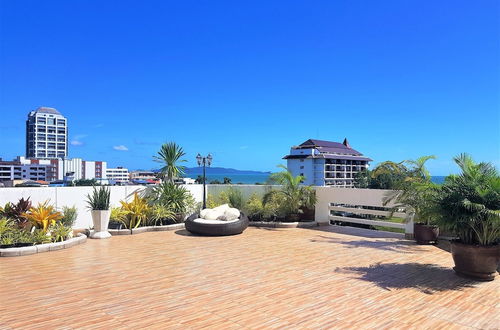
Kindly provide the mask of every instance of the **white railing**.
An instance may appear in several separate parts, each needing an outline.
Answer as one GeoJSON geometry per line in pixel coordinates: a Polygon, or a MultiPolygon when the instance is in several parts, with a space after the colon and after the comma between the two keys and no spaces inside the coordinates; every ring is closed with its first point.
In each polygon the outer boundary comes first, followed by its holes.
{"type": "Polygon", "coordinates": [[[394,203],[383,204],[384,198],[392,191],[388,190],[321,187],[316,188],[317,201],[315,215],[317,222],[321,224],[329,224],[333,221],[339,221],[343,222],[403,229],[406,237],[413,237],[413,223],[411,219],[407,219],[407,214],[401,209],[391,215],[391,209],[394,205],[394,203]],[[384,218],[391,218],[389,217],[402,219],[400,222],[384,221],[384,218]]]}

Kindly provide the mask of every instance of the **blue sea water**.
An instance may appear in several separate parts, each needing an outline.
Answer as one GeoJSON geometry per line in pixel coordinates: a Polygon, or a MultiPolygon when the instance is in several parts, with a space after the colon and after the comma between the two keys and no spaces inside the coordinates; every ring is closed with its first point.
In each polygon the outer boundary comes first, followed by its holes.
{"type": "MultiPolygon", "coordinates": [[[[231,179],[231,183],[236,184],[249,184],[264,183],[269,179],[269,174],[265,173],[261,174],[253,174],[249,175],[247,174],[236,174],[230,173],[232,174],[207,174],[207,183],[210,183],[212,181],[217,180],[222,183],[226,177],[231,179]]],[[[192,178],[196,180],[197,176],[190,176],[192,178]]]]}
{"type": "MultiPolygon", "coordinates": [[[[207,182],[209,183],[214,180],[217,180],[222,183],[225,177],[231,178],[231,183],[236,184],[247,184],[266,183],[270,175],[266,173],[260,174],[250,174],[252,175],[244,174],[237,174],[226,174],[207,174],[207,182]]],[[[440,184],[444,183],[445,176],[432,176],[431,180],[435,183],[440,184]]],[[[190,176],[194,179],[198,176],[190,176]]]]}

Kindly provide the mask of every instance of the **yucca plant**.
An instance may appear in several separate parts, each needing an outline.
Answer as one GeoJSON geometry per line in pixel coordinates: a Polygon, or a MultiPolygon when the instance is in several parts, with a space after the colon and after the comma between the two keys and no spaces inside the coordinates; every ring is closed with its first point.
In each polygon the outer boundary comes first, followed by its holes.
{"type": "Polygon", "coordinates": [[[39,203],[37,207],[33,207],[27,212],[22,215],[27,218],[36,228],[41,229],[46,232],[50,224],[54,224],[64,216],[56,210],[54,206],[48,204],[47,201],[43,203],[39,203]]]}
{"type": "Polygon", "coordinates": [[[174,142],[169,142],[162,145],[159,152],[157,156],[154,156],[154,160],[164,165],[160,170],[160,177],[165,180],[169,182],[173,182],[175,178],[177,178],[184,174],[185,170],[185,166],[179,165],[177,164],[180,163],[186,162],[186,160],[181,158],[186,155],[182,148],[174,142]]]}
{"type": "Polygon", "coordinates": [[[98,189],[94,186],[92,194],[88,194],[87,196],[87,200],[88,208],[91,210],[109,210],[110,206],[110,189],[104,186],[102,186],[98,189]]]}
{"type": "Polygon", "coordinates": [[[146,199],[139,196],[135,191],[133,200],[131,202],[121,201],[120,202],[122,206],[122,210],[126,212],[126,216],[122,221],[127,228],[131,229],[139,227],[142,223],[146,223],[149,212],[149,206],[146,199]]]}

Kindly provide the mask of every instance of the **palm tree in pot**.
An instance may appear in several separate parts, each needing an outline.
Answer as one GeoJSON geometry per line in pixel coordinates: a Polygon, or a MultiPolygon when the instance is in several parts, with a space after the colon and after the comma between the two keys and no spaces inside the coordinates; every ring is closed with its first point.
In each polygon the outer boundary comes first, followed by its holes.
{"type": "Polygon", "coordinates": [[[462,154],[453,159],[462,171],[457,175],[451,175],[447,177],[436,199],[436,203],[440,214],[439,221],[440,225],[456,234],[459,238],[452,241],[451,250],[455,265],[454,270],[459,274],[481,280],[493,280],[497,273],[500,255],[500,177],[496,168],[490,163],[476,163],[468,154],[462,154]]]}
{"type": "Polygon", "coordinates": [[[311,207],[316,203],[316,198],[312,187],[303,185],[302,183],[305,179],[305,177],[300,175],[295,176],[283,165],[278,165],[278,167],[283,169],[283,171],[271,174],[270,180],[282,186],[281,190],[273,190],[267,194],[264,199],[264,205],[272,196],[272,194],[281,194],[284,200],[282,205],[283,211],[286,215],[286,220],[289,221],[295,222],[300,220],[300,216],[303,211],[302,209],[306,207],[311,207]]]}
{"type": "Polygon", "coordinates": [[[110,189],[102,185],[99,189],[93,186],[93,193],[87,195],[87,199],[88,207],[91,211],[94,227],[95,232],[90,238],[102,239],[111,237],[111,235],[108,231],[109,220],[111,211],[110,210],[110,189]]]}
{"type": "Polygon", "coordinates": [[[431,182],[431,177],[429,172],[424,165],[429,159],[435,159],[435,156],[423,156],[415,160],[407,160],[402,163],[407,164],[404,169],[406,177],[397,186],[398,189],[388,193],[384,199],[384,205],[395,202],[391,209],[391,215],[399,210],[404,209],[407,215],[407,221],[414,221],[414,237],[418,244],[424,244],[437,243],[439,232],[439,228],[435,223],[436,217],[436,211],[434,202],[439,186],[431,182]]]}

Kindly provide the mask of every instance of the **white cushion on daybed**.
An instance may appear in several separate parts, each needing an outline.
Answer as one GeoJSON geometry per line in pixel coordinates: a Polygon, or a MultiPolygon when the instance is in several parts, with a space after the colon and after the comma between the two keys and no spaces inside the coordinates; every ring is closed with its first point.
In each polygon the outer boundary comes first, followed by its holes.
{"type": "MultiPolygon", "coordinates": [[[[228,220],[233,220],[238,218],[240,214],[239,215],[239,210],[232,208],[227,204],[223,204],[212,209],[205,209],[200,212],[200,218],[208,220],[216,220],[224,217],[228,220]]],[[[225,221],[225,220],[220,219],[220,220],[225,221]]]]}
{"type": "Polygon", "coordinates": [[[198,218],[196,219],[194,219],[193,222],[204,224],[225,224],[232,223],[238,221],[238,219],[233,220],[229,221],[219,220],[210,220],[206,219],[198,218]]]}
{"type": "Polygon", "coordinates": [[[240,214],[240,212],[238,209],[234,208],[228,208],[224,213],[224,214],[228,221],[234,220],[239,218],[240,214]]]}
{"type": "Polygon", "coordinates": [[[214,209],[206,209],[204,213],[205,214],[200,214],[201,218],[208,220],[215,220],[220,216],[224,215],[224,213],[220,211],[218,211],[214,209]]]}
{"type": "Polygon", "coordinates": [[[225,204],[218,206],[212,209],[219,212],[222,212],[223,215],[225,211],[231,208],[230,207],[228,204],[225,204]]]}

